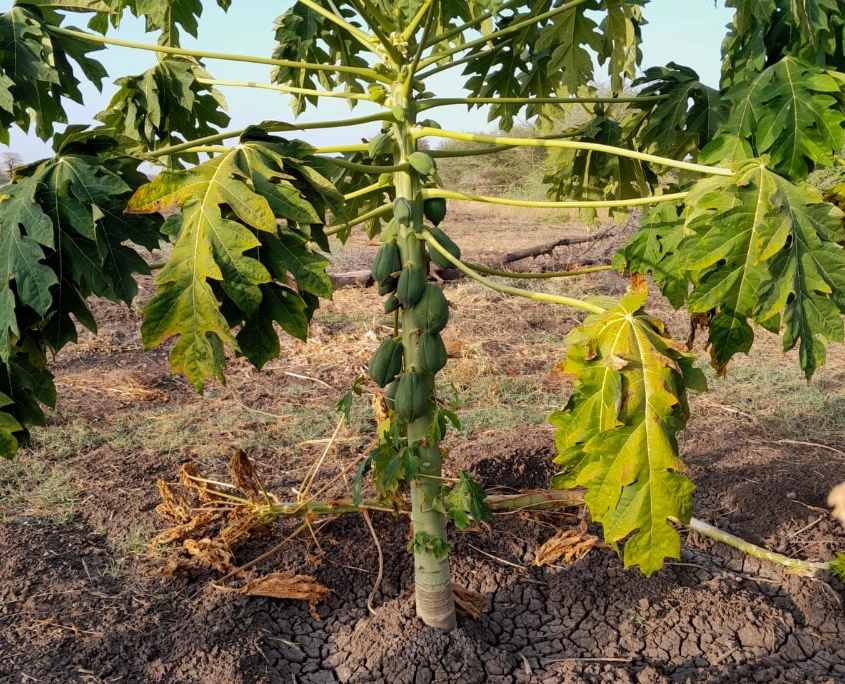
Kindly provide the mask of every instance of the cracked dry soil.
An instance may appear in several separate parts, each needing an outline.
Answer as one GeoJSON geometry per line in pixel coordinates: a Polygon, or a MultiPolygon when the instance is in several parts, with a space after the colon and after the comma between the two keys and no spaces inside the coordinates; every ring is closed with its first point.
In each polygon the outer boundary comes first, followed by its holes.
{"type": "MultiPolygon", "coordinates": [[[[489,603],[478,620],[461,619],[459,630],[446,635],[426,628],[414,617],[411,562],[404,551],[408,525],[383,514],[372,516],[385,553],[385,578],[372,616],[365,607],[378,563],[370,533],[355,515],[333,522],[321,536],[328,553],[321,561],[303,542],[290,546],[259,571],[294,570],[310,573],[334,592],[314,620],[304,604],[218,592],[209,586],[210,574],[161,583],[148,565],[137,563],[120,576],[109,575],[106,542],[119,518],[154,521],[155,499],[143,483],[172,474],[173,462],[165,458],[110,462],[95,453],[82,465],[91,484],[73,523],[60,526],[37,526],[14,520],[0,526],[0,681],[249,684],[293,683],[542,683],[795,682],[845,682],[845,623],[841,606],[842,586],[834,581],[796,577],[727,549],[687,537],[682,559],[649,578],[624,568],[611,549],[596,548],[572,567],[532,567],[534,552],[563,518],[532,519],[510,516],[496,518],[492,531],[453,535],[453,575],[458,583],[486,595],[489,603]],[[118,511],[110,524],[93,529],[96,507],[118,511]],[[105,468],[131,497],[113,491],[97,471],[105,468]]],[[[547,485],[553,445],[549,431],[533,429],[498,434],[485,445],[462,444],[453,449],[452,468],[468,468],[483,483],[501,482],[501,469],[507,466],[517,488],[547,485]]],[[[784,497],[799,481],[803,505],[819,505],[826,492],[823,483],[804,476],[823,456],[808,452],[787,458],[795,466],[791,478],[760,476],[755,493],[743,490],[743,506],[765,512],[772,547],[789,551],[790,536],[818,515],[784,497]]],[[[753,537],[747,516],[728,508],[736,487],[748,484],[717,464],[734,464],[741,448],[704,433],[687,435],[685,449],[694,479],[700,482],[698,514],[735,532],[753,537]],[[714,468],[713,450],[722,455],[714,468]]],[[[845,537],[827,518],[802,535],[802,544],[845,537]]],[[[784,454],[759,454],[755,460],[784,459],[784,454]]],[[[845,466],[836,465],[831,476],[845,479],[845,466]]]]}

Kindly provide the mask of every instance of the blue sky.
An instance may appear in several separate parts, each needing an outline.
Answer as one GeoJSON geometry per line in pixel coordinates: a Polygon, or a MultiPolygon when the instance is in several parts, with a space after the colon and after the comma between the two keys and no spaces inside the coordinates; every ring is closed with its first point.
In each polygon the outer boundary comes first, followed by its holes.
{"type": "MultiPolygon", "coordinates": [[[[696,69],[707,84],[718,84],[720,44],[732,11],[714,5],[713,0],[653,0],[646,7],[647,26],[643,27],[644,67],[663,65],[673,60],[696,69]]],[[[273,47],[273,20],[293,3],[288,0],[281,2],[266,2],[262,0],[234,0],[228,16],[210,0],[206,0],[204,17],[200,24],[199,41],[189,39],[182,42],[186,47],[270,57],[273,47]]],[[[110,47],[96,56],[109,70],[109,84],[101,95],[92,87],[85,87],[86,103],[84,107],[71,104],[67,107],[69,118],[73,123],[89,123],[93,115],[104,108],[115,89],[110,83],[120,76],[140,73],[156,63],[154,53],[110,47]]],[[[267,119],[293,120],[286,97],[276,92],[239,88],[223,88],[232,118],[231,127],[238,128],[267,119]]],[[[436,109],[436,119],[447,129],[471,131],[491,130],[485,109],[468,112],[464,106],[436,109]]],[[[214,77],[221,80],[268,81],[270,67],[209,60],[207,66],[214,77]]],[[[361,116],[378,110],[376,106],[361,102],[352,114],[344,101],[328,101],[316,111],[312,107],[301,117],[302,121],[315,121],[347,116],[361,116]]],[[[336,130],[307,133],[301,136],[314,144],[321,145],[350,144],[374,133],[376,128],[371,125],[351,132],[336,130]]],[[[10,147],[28,162],[50,155],[49,148],[32,135],[28,136],[13,128],[10,147]]],[[[119,38],[155,43],[154,35],[144,35],[142,25],[128,16],[119,33],[119,38]]],[[[434,89],[443,97],[461,96],[459,69],[453,74],[447,72],[434,89]]],[[[0,11],[7,11],[12,3],[7,0],[0,0],[0,11]]],[[[66,23],[84,27],[83,14],[77,19],[66,23]]]]}

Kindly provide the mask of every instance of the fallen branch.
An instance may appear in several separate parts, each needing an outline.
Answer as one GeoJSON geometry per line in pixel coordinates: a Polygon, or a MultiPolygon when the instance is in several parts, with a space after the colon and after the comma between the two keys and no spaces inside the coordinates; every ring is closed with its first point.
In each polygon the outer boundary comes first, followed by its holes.
{"type": "Polygon", "coordinates": [[[508,264],[528,258],[551,254],[558,247],[594,242],[607,237],[613,233],[613,229],[607,229],[593,235],[583,236],[564,237],[541,245],[514,251],[504,255],[501,260],[501,264],[508,264]]]}

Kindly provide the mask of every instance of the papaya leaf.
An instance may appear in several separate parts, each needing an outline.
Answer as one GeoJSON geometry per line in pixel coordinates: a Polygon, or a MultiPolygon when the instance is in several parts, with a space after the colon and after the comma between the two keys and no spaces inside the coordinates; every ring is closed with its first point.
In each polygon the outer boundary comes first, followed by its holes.
{"type": "MultiPolygon", "coordinates": [[[[130,153],[136,154],[214,134],[229,123],[224,96],[215,89],[197,82],[197,78],[209,78],[209,74],[193,60],[179,57],[166,57],[141,75],[121,78],[115,83],[120,86],[106,109],[94,117],[121,135],[139,144],[129,147],[130,153]]],[[[198,160],[196,153],[181,153],[180,157],[195,164],[198,160]]]]}
{"type": "Polygon", "coordinates": [[[734,353],[748,351],[754,338],[748,320],[777,331],[777,320],[784,326],[784,351],[799,347],[799,362],[808,380],[825,361],[826,341],[843,341],[843,326],[839,313],[845,313],[845,251],[839,244],[845,241],[841,210],[824,202],[820,193],[806,184],[794,184],[770,171],[759,159],[737,166],[734,177],[700,180],[687,198],[686,230],[692,234],[680,245],[694,287],[689,296],[688,307],[692,313],[719,310],[711,323],[710,338],[716,367],[723,367],[734,353]]]}
{"type": "Polygon", "coordinates": [[[458,481],[445,498],[446,515],[451,519],[459,530],[463,530],[470,526],[471,522],[470,517],[476,524],[489,523],[492,519],[492,513],[485,501],[487,494],[472,478],[466,470],[460,470],[458,481]]]}
{"type": "Polygon", "coordinates": [[[621,93],[627,80],[635,80],[638,67],[642,60],[640,45],[641,38],[639,26],[642,22],[642,7],[648,0],[603,0],[602,4],[606,14],[598,30],[603,40],[598,53],[599,64],[604,65],[607,61],[612,93],[621,93]]]}
{"type": "MultiPolygon", "coordinates": [[[[596,201],[630,199],[647,196],[656,180],[652,171],[642,162],[612,154],[573,149],[553,150],[547,156],[545,182],[549,184],[548,197],[556,201],[564,199],[596,201]]],[[[600,112],[598,116],[578,130],[573,131],[581,141],[633,149],[635,143],[629,131],[618,122],[600,112]]],[[[597,213],[593,208],[581,211],[581,219],[590,225],[598,225],[597,213]]],[[[628,209],[620,209],[613,214],[617,221],[627,217],[628,209]]]]}
{"type": "Polygon", "coordinates": [[[635,87],[645,86],[638,93],[644,97],[658,95],[667,98],[648,107],[646,120],[638,137],[641,149],[650,153],[683,161],[688,157],[696,158],[700,150],[706,146],[725,122],[729,109],[718,91],[701,83],[697,73],[691,69],[671,62],[667,67],[656,67],[646,70],[644,74],[631,85],[635,87]]]}
{"type": "Polygon", "coordinates": [[[728,90],[725,97],[733,103],[731,114],[721,131],[702,153],[702,163],[720,163],[724,160],[736,162],[756,156],[769,155],[772,170],[793,180],[803,180],[816,164],[829,165],[833,163],[833,156],[841,151],[843,143],[843,126],[845,115],[842,110],[842,83],[825,69],[788,55],[753,78],[739,83],[728,90]]]}
{"type": "Polygon", "coordinates": [[[701,390],[706,388],[703,374],[692,366],[694,356],[687,353],[685,345],[670,338],[663,325],[640,310],[648,292],[630,293],[603,315],[593,315],[567,339],[572,344],[563,371],[575,375],[575,391],[564,409],[549,419],[558,429],[556,436],[559,453],[556,462],[565,468],[552,482],[555,487],[584,486],[587,490],[585,499],[593,519],[603,525],[606,540],[614,546],[626,539],[623,556],[626,567],[636,565],[648,576],[662,567],[665,558],[680,557],[680,539],[670,521],[688,522],[692,512],[692,484],[684,475],[685,468],[679,458],[676,434],[684,427],[689,414],[686,395],[688,389],[701,390]]]}
{"type": "Polygon", "coordinates": [[[0,143],[9,144],[9,127],[15,123],[26,133],[35,122],[35,132],[43,141],[53,136],[55,123],[68,123],[63,104],[65,98],[82,104],[82,93],[69,58],[77,62],[88,77],[99,89],[106,72],[100,63],[88,57],[88,53],[102,50],[103,46],[86,41],[53,36],[46,30],[50,24],[36,7],[16,5],[7,12],[0,15],[0,94],[0,111],[0,143]]]}
{"type": "Polygon", "coordinates": [[[680,308],[688,297],[688,281],[687,274],[680,257],[679,246],[685,236],[683,216],[679,216],[679,205],[666,202],[652,207],[643,217],[638,231],[627,244],[614,257],[614,266],[630,273],[650,274],[661,291],[675,308],[680,308]]]}
{"type": "Polygon", "coordinates": [[[284,156],[293,149],[292,145],[267,141],[246,141],[224,154],[186,171],[160,173],[156,180],[138,190],[129,202],[128,211],[142,214],[182,207],[182,216],[169,263],[157,274],[158,292],[146,307],[142,335],[148,349],[171,336],[180,336],[170,355],[174,370],[183,372],[200,392],[209,377],[223,381],[223,344],[227,344],[259,367],[280,352],[274,321],[290,334],[304,340],[313,308],[306,294],[330,295],[330,282],[325,273],[326,260],[313,255],[308,239],[297,229],[301,220],[324,222],[314,206],[321,203],[327,191],[300,162],[284,156]],[[289,287],[287,271],[293,271],[298,291],[289,287]],[[232,327],[244,324],[237,338],[232,333],[232,327]],[[224,298],[229,306],[225,316],[222,311],[224,298]]]}
{"type": "Polygon", "coordinates": [[[16,353],[4,361],[0,361],[0,457],[12,458],[17,448],[28,443],[29,437],[28,425],[44,426],[45,418],[41,405],[55,406],[56,393],[52,375],[45,369],[34,366],[28,359],[26,354],[16,353]]]}

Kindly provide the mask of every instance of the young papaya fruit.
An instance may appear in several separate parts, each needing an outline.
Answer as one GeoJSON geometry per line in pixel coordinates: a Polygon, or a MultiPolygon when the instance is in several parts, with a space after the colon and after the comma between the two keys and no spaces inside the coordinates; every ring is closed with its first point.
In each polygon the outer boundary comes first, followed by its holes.
{"type": "MultiPolygon", "coordinates": [[[[442,246],[456,259],[460,260],[461,256],[461,251],[457,244],[452,241],[444,231],[437,227],[433,227],[429,231],[438,243],[442,246]]],[[[453,264],[442,254],[434,248],[430,246],[429,253],[432,262],[437,266],[441,268],[454,268],[453,264]]]]}
{"type": "Polygon", "coordinates": [[[430,334],[422,333],[419,337],[417,345],[417,365],[420,370],[433,375],[439,372],[447,364],[447,354],[445,346],[440,333],[430,334]]]}
{"type": "Polygon", "coordinates": [[[412,309],[414,325],[424,333],[432,335],[438,333],[444,329],[448,321],[449,314],[447,301],[441,289],[435,285],[427,284],[423,295],[412,309]]]}
{"type": "Polygon", "coordinates": [[[436,169],[436,165],[434,159],[426,153],[421,151],[415,151],[408,157],[408,161],[412,168],[425,178],[435,173],[436,169]]]}
{"type": "Polygon", "coordinates": [[[385,394],[385,400],[387,405],[390,410],[395,410],[395,396],[398,389],[399,384],[399,380],[397,378],[389,385],[385,394]]]}
{"type": "Polygon", "coordinates": [[[384,302],[384,312],[387,314],[391,313],[395,311],[401,307],[401,303],[396,295],[392,295],[384,302]]]}
{"type": "Polygon", "coordinates": [[[396,295],[400,302],[405,308],[409,308],[415,305],[420,299],[425,291],[427,277],[421,269],[413,267],[406,267],[400,275],[397,286],[396,295]]]}
{"type": "Polygon", "coordinates": [[[370,376],[376,383],[380,387],[384,387],[394,380],[402,369],[403,348],[402,343],[391,337],[383,341],[371,359],[369,367],[370,376]]]}
{"type": "Polygon", "coordinates": [[[393,207],[393,215],[398,224],[405,227],[410,226],[412,218],[412,207],[408,200],[403,197],[399,197],[394,200],[393,207]]]}
{"type": "Polygon", "coordinates": [[[429,382],[430,376],[420,372],[411,370],[399,376],[398,385],[394,398],[394,409],[398,415],[410,423],[422,417],[429,408],[431,392],[429,382]]]}
{"type": "Polygon", "coordinates": [[[402,268],[399,248],[394,243],[385,243],[380,246],[375,255],[371,270],[371,274],[373,278],[380,287],[392,279],[395,280],[393,274],[399,272],[402,268]]]}
{"type": "Polygon", "coordinates": [[[398,226],[395,219],[391,219],[381,233],[380,240],[383,243],[395,243],[398,236],[398,226]]]}
{"type": "Polygon", "coordinates": [[[429,198],[424,201],[423,208],[424,217],[429,220],[434,226],[438,226],[445,218],[447,211],[447,204],[445,198],[429,198]]]}
{"type": "Polygon", "coordinates": [[[378,292],[379,296],[390,295],[395,292],[398,285],[398,277],[391,277],[386,280],[378,284],[378,292]]]}

